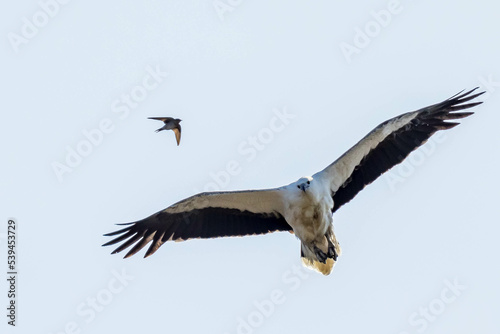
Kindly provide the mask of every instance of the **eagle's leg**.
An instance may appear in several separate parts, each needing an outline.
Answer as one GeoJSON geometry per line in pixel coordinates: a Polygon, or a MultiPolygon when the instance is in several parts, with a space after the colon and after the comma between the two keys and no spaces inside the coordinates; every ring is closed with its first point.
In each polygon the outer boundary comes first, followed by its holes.
{"type": "Polygon", "coordinates": [[[330,225],[326,232],[325,237],[328,243],[328,250],[327,254],[329,258],[332,258],[336,262],[340,252],[340,248],[337,241],[333,231],[333,225],[330,225]]]}
{"type": "Polygon", "coordinates": [[[314,252],[319,262],[324,263],[326,263],[327,258],[328,258],[327,254],[320,249],[315,245],[314,248],[314,252]]]}
{"type": "Polygon", "coordinates": [[[338,256],[337,252],[334,245],[331,240],[327,238],[328,242],[328,252],[326,253],[324,252],[315,245],[314,246],[314,252],[319,262],[324,263],[326,263],[327,258],[331,258],[335,261],[337,260],[338,256]]]}
{"type": "Polygon", "coordinates": [[[336,253],[335,247],[331,240],[327,238],[328,242],[328,252],[327,254],[329,258],[333,258],[334,261],[336,261],[338,256],[337,251],[336,253]]]}

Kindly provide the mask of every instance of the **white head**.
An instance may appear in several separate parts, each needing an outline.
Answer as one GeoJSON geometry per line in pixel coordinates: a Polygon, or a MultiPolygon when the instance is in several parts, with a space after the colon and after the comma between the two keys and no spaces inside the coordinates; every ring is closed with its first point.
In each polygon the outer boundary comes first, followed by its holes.
{"type": "Polygon", "coordinates": [[[296,181],[295,184],[297,188],[301,190],[305,193],[306,191],[310,186],[313,179],[313,178],[309,176],[307,177],[303,177],[296,181]]]}

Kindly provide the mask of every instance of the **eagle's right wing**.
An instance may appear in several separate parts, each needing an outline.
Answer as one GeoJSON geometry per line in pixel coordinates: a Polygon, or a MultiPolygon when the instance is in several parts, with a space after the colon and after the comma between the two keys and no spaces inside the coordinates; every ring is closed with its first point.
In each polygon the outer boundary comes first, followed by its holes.
{"type": "Polygon", "coordinates": [[[102,246],[123,243],[112,252],[117,253],[135,244],[125,257],[132,256],[148,244],[152,242],[144,257],[152,255],[165,241],[182,241],[194,238],[211,238],[263,234],[278,231],[293,231],[283,216],[283,197],[281,188],[276,189],[245,191],[201,193],[181,201],[142,220],[136,222],[124,224],[129,226],[104,236],[119,236],[102,246]]]}

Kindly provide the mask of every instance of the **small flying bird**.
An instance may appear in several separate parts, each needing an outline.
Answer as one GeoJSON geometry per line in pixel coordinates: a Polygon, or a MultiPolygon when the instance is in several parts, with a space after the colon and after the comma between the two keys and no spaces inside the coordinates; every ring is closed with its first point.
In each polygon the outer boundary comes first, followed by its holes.
{"type": "Polygon", "coordinates": [[[164,122],[164,126],[156,130],[155,132],[158,132],[164,130],[171,130],[175,133],[177,144],[178,146],[180,143],[181,133],[181,129],[180,122],[182,121],[181,119],[177,119],[170,117],[150,117],[147,119],[159,120],[164,122]]]}
{"type": "Polygon", "coordinates": [[[450,121],[470,116],[473,112],[456,112],[479,105],[483,102],[465,103],[484,93],[473,93],[476,89],[463,93],[461,92],[444,101],[416,111],[406,113],[382,123],[338,159],[321,171],[311,176],[303,177],[288,185],[272,189],[200,193],[176,203],[144,219],[132,223],[120,224],[128,226],[105,236],[118,236],[102,246],[123,243],[111,253],[118,253],[133,245],[124,258],[130,257],[151,242],[145,258],[156,252],[162,244],[168,241],[182,241],[197,238],[210,238],[264,234],[277,231],[287,231],[295,234],[301,242],[301,257],[304,265],[328,276],[342,251],[333,230],[332,215],[341,207],[353,199],[362,189],[388,170],[401,162],[414,150],[426,142],[435,132],[452,128],[460,123],[450,121]]]}

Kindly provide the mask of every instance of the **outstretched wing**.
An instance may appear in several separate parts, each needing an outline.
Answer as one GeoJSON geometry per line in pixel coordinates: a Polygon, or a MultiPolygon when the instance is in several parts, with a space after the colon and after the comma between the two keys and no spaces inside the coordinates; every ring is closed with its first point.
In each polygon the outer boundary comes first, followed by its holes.
{"type": "Polygon", "coordinates": [[[171,117],[148,117],[148,119],[163,121],[165,123],[172,120],[174,119],[171,117]]]}
{"type": "Polygon", "coordinates": [[[172,129],[175,134],[177,145],[178,146],[179,146],[181,137],[181,127],[179,123],[177,126],[177,127],[172,129]]]}
{"type": "Polygon", "coordinates": [[[120,246],[114,250],[112,254],[120,252],[134,244],[133,248],[126,254],[125,258],[135,254],[150,242],[152,242],[144,257],[152,255],[165,241],[182,241],[194,238],[211,238],[263,234],[278,231],[293,231],[282,215],[283,209],[282,195],[279,189],[265,190],[203,193],[190,197],[175,204],[140,221],[121,225],[130,225],[125,228],[105,235],[106,236],[118,236],[102,246],[112,245],[122,242],[120,246]]]}
{"type": "Polygon", "coordinates": [[[484,93],[484,92],[472,94],[477,88],[464,93],[461,92],[443,102],[412,112],[406,113],[391,119],[379,125],[359,142],[333,163],[312,177],[317,178],[323,178],[325,182],[329,182],[334,202],[333,212],[355,197],[357,193],[385,172],[402,161],[414,150],[425,143],[436,131],[449,129],[454,127],[460,123],[447,121],[464,118],[474,113],[457,111],[470,108],[482,103],[482,102],[465,103],[484,93]]]}

